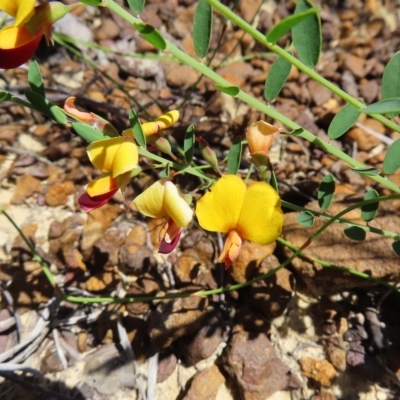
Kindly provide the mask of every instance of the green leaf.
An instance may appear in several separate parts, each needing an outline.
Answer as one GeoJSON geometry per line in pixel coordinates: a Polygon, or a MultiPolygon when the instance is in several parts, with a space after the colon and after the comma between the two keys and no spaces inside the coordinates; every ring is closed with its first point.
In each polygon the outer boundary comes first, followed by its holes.
{"type": "Polygon", "coordinates": [[[300,213],[297,217],[297,222],[301,225],[305,227],[310,227],[314,225],[315,217],[311,212],[307,211],[300,213]]]}
{"type": "Polygon", "coordinates": [[[319,205],[322,210],[326,210],[328,208],[332,201],[335,189],[335,184],[334,179],[332,174],[327,174],[322,181],[319,187],[317,196],[319,205]]]}
{"type": "Polygon", "coordinates": [[[29,66],[28,73],[28,80],[32,91],[36,93],[44,98],[46,97],[45,92],[43,80],[39,66],[37,62],[36,61],[32,61],[29,66]]]}
{"type": "Polygon", "coordinates": [[[187,129],[185,134],[184,141],[184,146],[183,146],[185,158],[186,162],[189,164],[192,162],[194,150],[195,138],[195,129],[194,125],[191,124],[187,129]]]}
{"type": "Polygon", "coordinates": [[[347,104],[336,114],[331,123],[328,129],[328,136],[332,139],[336,139],[340,137],[350,129],[356,122],[360,115],[359,110],[351,104],[347,104]]]}
{"type": "Polygon", "coordinates": [[[241,160],[242,148],[242,141],[241,136],[238,136],[233,140],[232,145],[229,151],[227,161],[227,166],[228,174],[231,174],[236,175],[240,165],[241,160]]]}
{"type": "Polygon", "coordinates": [[[80,136],[85,140],[89,142],[91,142],[109,138],[108,136],[103,135],[100,131],[95,129],[88,125],[80,122],[72,122],[71,124],[73,128],[79,136],[80,136]]]}
{"type": "Polygon", "coordinates": [[[400,139],[397,139],[399,140],[394,141],[389,147],[384,158],[383,165],[383,170],[385,174],[392,174],[397,171],[400,167],[400,139]]]}
{"type": "MultiPolygon", "coordinates": [[[[379,206],[379,202],[369,204],[361,206],[361,217],[364,221],[368,222],[372,220],[373,220],[376,215],[379,206]]],[[[379,195],[377,191],[373,189],[371,189],[365,194],[364,199],[365,200],[370,200],[379,197],[379,195]]]]}
{"type": "Polygon", "coordinates": [[[392,242],[392,247],[395,253],[399,256],[400,256],[400,240],[399,240],[392,242]]]}
{"type": "Polygon", "coordinates": [[[130,125],[134,136],[137,143],[142,147],[146,147],[146,138],[143,132],[141,124],[136,113],[133,109],[130,109],[128,117],[129,117],[130,125]]]}
{"type": "Polygon", "coordinates": [[[158,50],[163,51],[166,49],[166,44],[165,40],[161,34],[153,27],[150,25],[142,23],[136,23],[138,24],[134,24],[135,28],[137,29],[141,36],[151,44],[158,50]]]}
{"type": "Polygon", "coordinates": [[[344,234],[349,238],[353,240],[360,241],[361,241],[365,240],[366,234],[366,232],[361,228],[356,226],[352,226],[345,229],[344,230],[344,234]]]}
{"type": "MultiPolygon", "coordinates": [[[[321,21],[318,14],[313,13],[307,20],[304,20],[297,25],[292,30],[292,35],[293,43],[298,55],[299,59],[310,68],[314,68],[319,59],[322,47],[322,42],[321,21]]],[[[311,9],[315,6],[308,0],[299,0],[295,9],[295,15],[311,9]]]]}
{"type": "Polygon", "coordinates": [[[361,168],[359,167],[355,167],[357,168],[352,168],[352,171],[356,172],[362,175],[371,176],[375,176],[379,175],[381,171],[378,169],[370,167],[361,168]]]}
{"type": "Polygon", "coordinates": [[[287,61],[283,58],[279,57],[272,65],[268,73],[264,89],[264,96],[267,101],[270,102],[278,96],[288,77],[289,76],[292,65],[287,61]]]}
{"type": "Polygon", "coordinates": [[[193,35],[194,48],[195,52],[198,57],[203,58],[207,55],[209,48],[211,36],[212,28],[212,9],[209,3],[205,0],[199,0],[196,9],[194,16],[193,35]]]}
{"type": "Polygon", "coordinates": [[[27,90],[24,94],[31,104],[33,104],[36,109],[40,112],[59,123],[63,124],[67,124],[67,118],[65,114],[61,108],[53,104],[43,97],[37,93],[33,91],[27,90]]]}
{"type": "Polygon", "coordinates": [[[133,13],[138,14],[139,14],[143,11],[145,3],[145,0],[127,0],[129,7],[132,11],[133,13]]]}
{"type": "Polygon", "coordinates": [[[275,173],[273,169],[271,171],[271,175],[269,183],[278,193],[279,191],[278,181],[275,173]]]}
{"type": "Polygon", "coordinates": [[[238,86],[234,85],[227,85],[215,84],[215,87],[222,92],[234,97],[238,95],[240,91],[240,89],[238,86]]]}
{"type": "MultiPolygon", "coordinates": [[[[382,86],[381,88],[382,100],[385,100],[400,97],[400,52],[397,52],[391,59],[385,68],[382,78],[382,86]]],[[[389,118],[394,118],[399,112],[387,113],[389,118]]]]}
{"type": "Polygon", "coordinates": [[[12,97],[11,93],[1,90],[0,91],[0,101],[7,101],[11,100],[13,96],[12,97]]]}
{"type": "Polygon", "coordinates": [[[392,98],[394,99],[388,99],[377,102],[370,105],[361,109],[359,109],[359,112],[367,114],[383,114],[396,113],[396,116],[400,111],[400,99],[396,98],[392,98]]]}
{"type": "Polygon", "coordinates": [[[160,178],[169,178],[170,172],[170,163],[168,163],[166,167],[161,170],[159,174],[160,178]]]}
{"type": "Polygon", "coordinates": [[[304,131],[304,128],[298,128],[294,130],[289,132],[282,132],[281,130],[280,134],[283,134],[291,136],[297,136],[301,135],[304,131]]]}
{"type": "Polygon", "coordinates": [[[266,37],[267,41],[271,43],[275,43],[293,28],[308,17],[313,14],[317,14],[319,10],[316,6],[305,11],[301,12],[295,14],[285,18],[278,23],[267,33],[266,37]]]}
{"type": "Polygon", "coordinates": [[[80,0],[80,4],[81,3],[93,6],[98,6],[102,4],[102,0],[80,0]]]}

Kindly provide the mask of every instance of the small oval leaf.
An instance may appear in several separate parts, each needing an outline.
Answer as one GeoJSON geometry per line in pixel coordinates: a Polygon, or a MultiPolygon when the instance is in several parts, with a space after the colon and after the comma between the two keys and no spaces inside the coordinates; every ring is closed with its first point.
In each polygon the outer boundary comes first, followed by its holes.
{"type": "Polygon", "coordinates": [[[98,141],[98,140],[107,139],[108,137],[104,135],[98,130],[97,130],[86,124],[78,122],[72,122],[71,124],[73,128],[79,136],[80,136],[85,140],[89,142],[98,141]]]}
{"type": "Polygon", "coordinates": [[[101,5],[102,1],[103,0],[80,0],[80,4],[81,3],[93,6],[97,6],[101,5]]]}
{"type": "Polygon", "coordinates": [[[356,172],[362,175],[371,176],[375,176],[379,175],[381,171],[378,169],[370,167],[361,168],[359,167],[355,167],[357,168],[352,168],[352,171],[356,172]]]}
{"type": "MultiPolygon", "coordinates": [[[[307,20],[302,21],[292,29],[292,35],[294,47],[296,48],[299,59],[310,68],[314,68],[319,59],[322,47],[322,40],[321,21],[319,15],[312,13],[307,20]]],[[[306,11],[315,7],[313,5],[309,0],[299,0],[295,9],[295,15],[306,11]]]]}
{"type": "Polygon", "coordinates": [[[240,89],[239,87],[235,85],[231,85],[227,86],[228,85],[215,84],[215,87],[222,92],[231,96],[234,97],[238,95],[240,91],[240,89]]]}
{"type": "Polygon", "coordinates": [[[145,3],[145,0],[127,0],[129,7],[132,11],[133,13],[138,14],[139,14],[143,11],[145,3]]]}
{"type": "Polygon", "coordinates": [[[297,222],[301,225],[305,227],[311,227],[314,225],[315,217],[311,212],[307,211],[300,213],[297,217],[297,222]]]}
{"type": "Polygon", "coordinates": [[[141,124],[138,117],[136,113],[133,109],[130,109],[129,114],[129,119],[131,128],[136,141],[141,147],[146,147],[146,138],[143,132],[141,124]]]}
{"type": "MultiPolygon", "coordinates": [[[[374,219],[378,210],[379,204],[379,202],[374,202],[376,203],[372,203],[365,205],[364,204],[361,208],[361,217],[364,221],[368,222],[374,219]]],[[[371,189],[365,194],[364,199],[365,200],[370,200],[379,197],[379,195],[377,191],[373,189],[371,189]]]]}
{"type": "Polygon", "coordinates": [[[395,114],[400,113],[400,99],[396,98],[392,99],[388,99],[377,102],[370,105],[361,109],[359,109],[359,112],[367,114],[382,114],[397,113],[395,114]]]}
{"type": "Polygon", "coordinates": [[[360,115],[359,110],[351,104],[347,104],[336,114],[331,123],[328,129],[328,136],[332,139],[336,139],[340,137],[350,129],[356,122],[360,115]]]}
{"type": "Polygon", "coordinates": [[[362,228],[355,226],[351,226],[353,227],[349,227],[344,230],[344,234],[349,238],[353,240],[360,241],[361,241],[365,240],[366,234],[365,230],[362,229],[362,228]]]}
{"type": "Polygon", "coordinates": [[[383,165],[383,170],[385,174],[392,174],[397,171],[400,167],[400,139],[399,139],[395,141],[389,146],[389,147],[384,158],[383,165]]]}
{"type": "Polygon", "coordinates": [[[227,161],[227,166],[228,174],[231,174],[236,175],[238,171],[240,164],[241,160],[242,148],[242,141],[241,136],[238,136],[233,140],[232,145],[229,151],[227,161]]]}
{"type": "Polygon", "coordinates": [[[267,33],[266,38],[268,42],[272,43],[276,42],[287,33],[294,27],[307,18],[312,14],[317,14],[319,10],[315,7],[314,7],[302,12],[300,12],[285,18],[279,22],[267,33]]]}
{"type": "Polygon", "coordinates": [[[11,100],[13,96],[12,97],[11,93],[1,90],[0,91],[0,101],[7,101],[11,100]]]}
{"type": "MultiPolygon", "coordinates": [[[[397,52],[391,59],[385,68],[382,78],[382,86],[381,88],[382,100],[385,100],[393,98],[400,98],[400,52],[397,52]]],[[[398,113],[396,112],[386,114],[390,118],[394,118],[398,113]]]]}
{"type": "Polygon", "coordinates": [[[400,256],[400,240],[399,240],[392,242],[392,247],[395,253],[399,256],[400,256]]]}
{"type": "Polygon", "coordinates": [[[61,108],[51,103],[46,99],[37,93],[33,91],[28,90],[24,92],[26,97],[29,101],[35,108],[37,110],[47,116],[51,119],[59,123],[63,124],[67,124],[67,118],[65,114],[61,108]]]}
{"type": "Polygon", "coordinates": [[[194,48],[195,52],[198,57],[203,58],[207,55],[209,48],[211,36],[212,28],[212,8],[209,3],[205,0],[199,0],[196,9],[194,17],[193,32],[193,36],[194,48]]]}
{"type": "Polygon", "coordinates": [[[272,65],[268,73],[265,84],[264,91],[264,96],[267,101],[270,102],[276,98],[279,94],[287,79],[290,73],[292,65],[287,61],[283,58],[279,57],[272,65]]]}
{"type": "Polygon", "coordinates": [[[184,144],[183,149],[184,147],[184,153],[186,162],[190,164],[192,162],[194,150],[195,138],[195,129],[193,124],[192,124],[187,128],[184,139],[184,144]]]}
{"type": "Polygon", "coordinates": [[[29,84],[33,92],[34,92],[38,94],[44,98],[46,97],[42,75],[38,64],[36,61],[32,61],[29,66],[28,73],[28,78],[29,84]]]}
{"type": "Polygon", "coordinates": [[[319,205],[322,210],[326,210],[328,208],[332,201],[335,189],[335,185],[334,178],[332,174],[327,174],[323,179],[319,187],[317,196],[319,205]]]}
{"type": "Polygon", "coordinates": [[[137,23],[139,24],[134,24],[135,28],[137,29],[141,36],[151,44],[158,50],[163,51],[166,49],[166,44],[165,40],[161,34],[153,27],[150,25],[142,23],[137,23]]]}

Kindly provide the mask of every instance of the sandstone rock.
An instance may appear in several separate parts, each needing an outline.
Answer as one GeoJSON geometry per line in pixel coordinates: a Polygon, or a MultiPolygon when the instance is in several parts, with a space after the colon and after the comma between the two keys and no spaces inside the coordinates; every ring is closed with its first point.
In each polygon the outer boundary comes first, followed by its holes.
{"type": "Polygon", "coordinates": [[[122,213],[122,210],[119,205],[115,204],[110,204],[108,203],[100,208],[92,211],[88,213],[88,223],[93,221],[97,221],[101,223],[106,229],[110,228],[113,223],[118,216],[118,215],[122,213]]]}
{"type": "Polygon", "coordinates": [[[173,300],[168,300],[160,302],[155,310],[152,311],[148,318],[148,329],[149,335],[155,347],[158,349],[166,348],[179,338],[190,334],[196,331],[202,326],[203,322],[207,315],[206,309],[208,304],[208,299],[195,296],[184,298],[180,298],[173,300]]]}
{"type": "Polygon", "coordinates": [[[138,276],[148,272],[157,265],[157,262],[153,255],[153,252],[147,248],[148,247],[133,244],[127,245],[123,243],[119,249],[118,255],[119,263],[119,267],[121,271],[128,274],[132,274],[138,276]]]}
{"type": "MultiPolygon", "coordinates": [[[[298,257],[292,261],[292,265],[298,274],[305,282],[310,290],[317,295],[325,295],[353,287],[368,286],[375,283],[366,280],[357,278],[341,271],[330,268],[323,268],[318,264],[313,262],[312,258],[317,258],[355,270],[366,273],[372,277],[395,282],[399,279],[398,257],[391,248],[392,239],[368,233],[364,241],[355,241],[348,238],[343,234],[343,225],[333,224],[323,231],[320,236],[303,251],[304,256],[298,257]]],[[[305,228],[296,223],[297,213],[287,213],[285,219],[282,236],[297,247],[302,246],[316,230],[320,228],[326,221],[316,218],[313,228],[305,228]]],[[[370,222],[371,226],[396,232],[400,223],[396,210],[389,203],[380,204],[380,210],[382,210],[374,220],[370,222]]],[[[333,215],[339,212],[353,203],[360,202],[360,198],[336,196],[337,200],[331,205],[327,212],[333,215]]],[[[359,210],[355,210],[342,217],[354,222],[362,223],[359,210]]],[[[315,210],[319,210],[317,202],[311,202],[306,207],[315,210]]],[[[283,251],[287,257],[293,253],[285,247],[283,251]]]]}
{"type": "Polygon", "coordinates": [[[178,64],[180,65],[173,65],[167,69],[165,78],[168,86],[175,88],[187,88],[195,84],[199,77],[199,73],[192,68],[188,66],[178,64]]]}
{"type": "Polygon", "coordinates": [[[326,360],[317,360],[310,357],[307,357],[300,359],[301,372],[305,376],[313,379],[322,385],[322,386],[329,387],[333,384],[333,382],[336,378],[336,371],[332,365],[326,360]]]}
{"type": "Polygon", "coordinates": [[[220,385],[225,382],[225,378],[221,373],[216,365],[214,365],[201,371],[196,374],[191,382],[189,389],[185,396],[184,395],[183,400],[211,400],[216,398],[220,385]]]}
{"type": "Polygon", "coordinates": [[[10,202],[13,204],[21,204],[28,198],[34,194],[40,192],[42,188],[41,182],[30,174],[29,174],[18,177],[16,180],[16,187],[10,202]]]}
{"type": "Polygon", "coordinates": [[[338,371],[344,372],[346,369],[346,355],[345,344],[341,337],[333,337],[322,341],[326,352],[327,359],[335,368],[338,371]]]}
{"type": "Polygon", "coordinates": [[[165,381],[174,371],[176,367],[177,363],[177,359],[175,355],[173,353],[169,353],[169,354],[162,356],[160,356],[158,365],[157,382],[157,383],[161,383],[165,381]]]}
{"type": "Polygon", "coordinates": [[[351,72],[352,74],[358,78],[363,78],[365,75],[364,67],[365,65],[365,59],[346,53],[348,54],[344,54],[342,62],[342,68],[351,72]]]}
{"type": "Polygon", "coordinates": [[[248,400],[263,400],[267,398],[277,391],[284,389],[292,385],[290,370],[278,357],[272,345],[266,335],[262,333],[255,335],[251,333],[239,330],[233,334],[228,350],[224,353],[222,366],[227,373],[234,379],[240,390],[243,399],[248,400]]]}
{"type": "Polygon", "coordinates": [[[74,184],[70,181],[65,181],[65,182],[52,186],[48,191],[45,196],[45,201],[48,206],[53,207],[64,205],[67,203],[68,196],[75,192],[75,188],[74,184]]]}

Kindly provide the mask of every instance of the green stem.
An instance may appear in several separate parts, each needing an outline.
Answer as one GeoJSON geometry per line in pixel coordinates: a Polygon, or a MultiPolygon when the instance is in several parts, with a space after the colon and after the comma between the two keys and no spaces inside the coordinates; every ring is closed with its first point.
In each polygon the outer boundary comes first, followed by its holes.
{"type": "MultiPolygon", "coordinates": [[[[344,161],[354,168],[366,168],[367,166],[355,160],[351,157],[338,149],[334,146],[320,139],[271,107],[264,104],[241,90],[235,97],[252,106],[263,113],[280,122],[293,130],[302,129],[300,136],[331,154],[344,161]]],[[[232,86],[229,82],[220,76],[208,67],[189,56],[179,49],[169,41],[165,40],[167,46],[166,51],[167,51],[184,63],[192,67],[214,81],[214,82],[223,86],[232,86]]],[[[132,24],[140,23],[141,21],[134,17],[112,0],[103,0],[102,5],[108,8],[120,16],[128,22],[132,24]]],[[[370,176],[370,178],[383,185],[395,192],[400,194],[400,188],[388,179],[381,176],[370,176]]],[[[216,3],[223,8],[224,12],[227,10],[218,2],[211,0],[207,0],[213,5],[216,3]]],[[[230,17],[232,14],[228,9],[230,17]]]]}
{"type": "MultiPolygon", "coordinates": [[[[365,104],[356,99],[323,77],[315,71],[304,64],[298,59],[293,56],[276,44],[271,43],[266,40],[266,36],[223,5],[217,0],[208,0],[206,1],[228,19],[233,22],[244,31],[248,33],[256,40],[281,57],[285,59],[290,63],[306,74],[311,78],[342,98],[345,101],[360,109],[364,108],[365,104]]],[[[376,119],[389,128],[400,133],[400,126],[394,122],[378,114],[370,114],[370,116],[376,119]]]]}

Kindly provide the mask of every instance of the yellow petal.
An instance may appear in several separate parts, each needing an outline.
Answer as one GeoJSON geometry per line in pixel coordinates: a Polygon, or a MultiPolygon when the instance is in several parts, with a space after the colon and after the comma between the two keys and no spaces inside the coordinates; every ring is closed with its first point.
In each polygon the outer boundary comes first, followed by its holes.
{"type": "Polygon", "coordinates": [[[138,150],[137,146],[132,139],[126,139],[119,147],[114,156],[112,170],[112,174],[114,178],[117,176],[129,171],[137,167],[138,163],[138,150]]]}
{"type": "Polygon", "coordinates": [[[15,21],[14,26],[17,27],[28,21],[32,16],[34,14],[34,10],[35,0],[0,0],[0,9],[4,10],[7,13],[14,17],[15,17],[15,21]]]}
{"type": "Polygon", "coordinates": [[[264,182],[258,182],[250,185],[247,189],[243,204],[242,210],[239,217],[238,228],[243,238],[261,244],[268,244],[274,242],[280,234],[284,220],[283,213],[281,209],[281,202],[278,193],[268,184],[264,182]]]}
{"type": "Polygon", "coordinates": [[[167,216],[167,213],[164,206],[164,184],[165,180],[161,180],[154,183],[141,194],[134,199],[133,201],[138,211],[147,216],[154,218],[161,218],[167,216]]]}
{"type": "Polygon", "coordinates": [[[148,123],[144,123],[141,125],[143,133],[146,137],[156,134],[159,130],[159,127],[157,123],[155,122],[146,122],[148,123]]]}
{"type": "Polygon", "coordinates": [[[211,191],[207,193],[197,202],[196,213],[200,226],[204,229],[216,232],[227,232],[236,228],[244,199],[246,191],[246,186],[242,179],[234,175],[226,175],[221,178],[211,187],[211,191]]]}
{"type": "Polygon", "coordinates": [[[114,190],[118,189],[118,186],[115,179],[114,179],[110,176],[105,176],[101,178],[96,180],[89,183],[86,190],[87,194],[91,197],[99,196],[114,190]]]}
{"type": "Polygon", "coordinates": [[[20,47],[36,39],[30,35],[30,34],[25,27],[8,26],[0,30],[0,49],[15,49],[20,47]]]}
{"type": "Polygon", "coordinates": [[[114,157],[119,147],[125,140],[123,137],[119,137],[115,138],[105,139],[93,142],[88,146],[87,152],[90,160],[93,165],[97,168],[104,172],[111,172],[113,167],[113,163],[114,157]]]}
{"type": "Polygon", "coordinates": [[[178,188],[170,181],[166,181],[164,184],[164,206],[166,211],[168,215],[174,222],[177,227],[185,227],[189,224],[193,217],[193,212],[189,205],[186,202],[182,194],[180,193],[178,188]]]}
{"type": "Polygon", "coordinates": [[[173,125],[174,123],[178,121],[179,117],[179,111],[177,110],[172,110],[167,113],[156,119],[156,121],[155,121],[161,130],[166,129],[173,125]]]}

